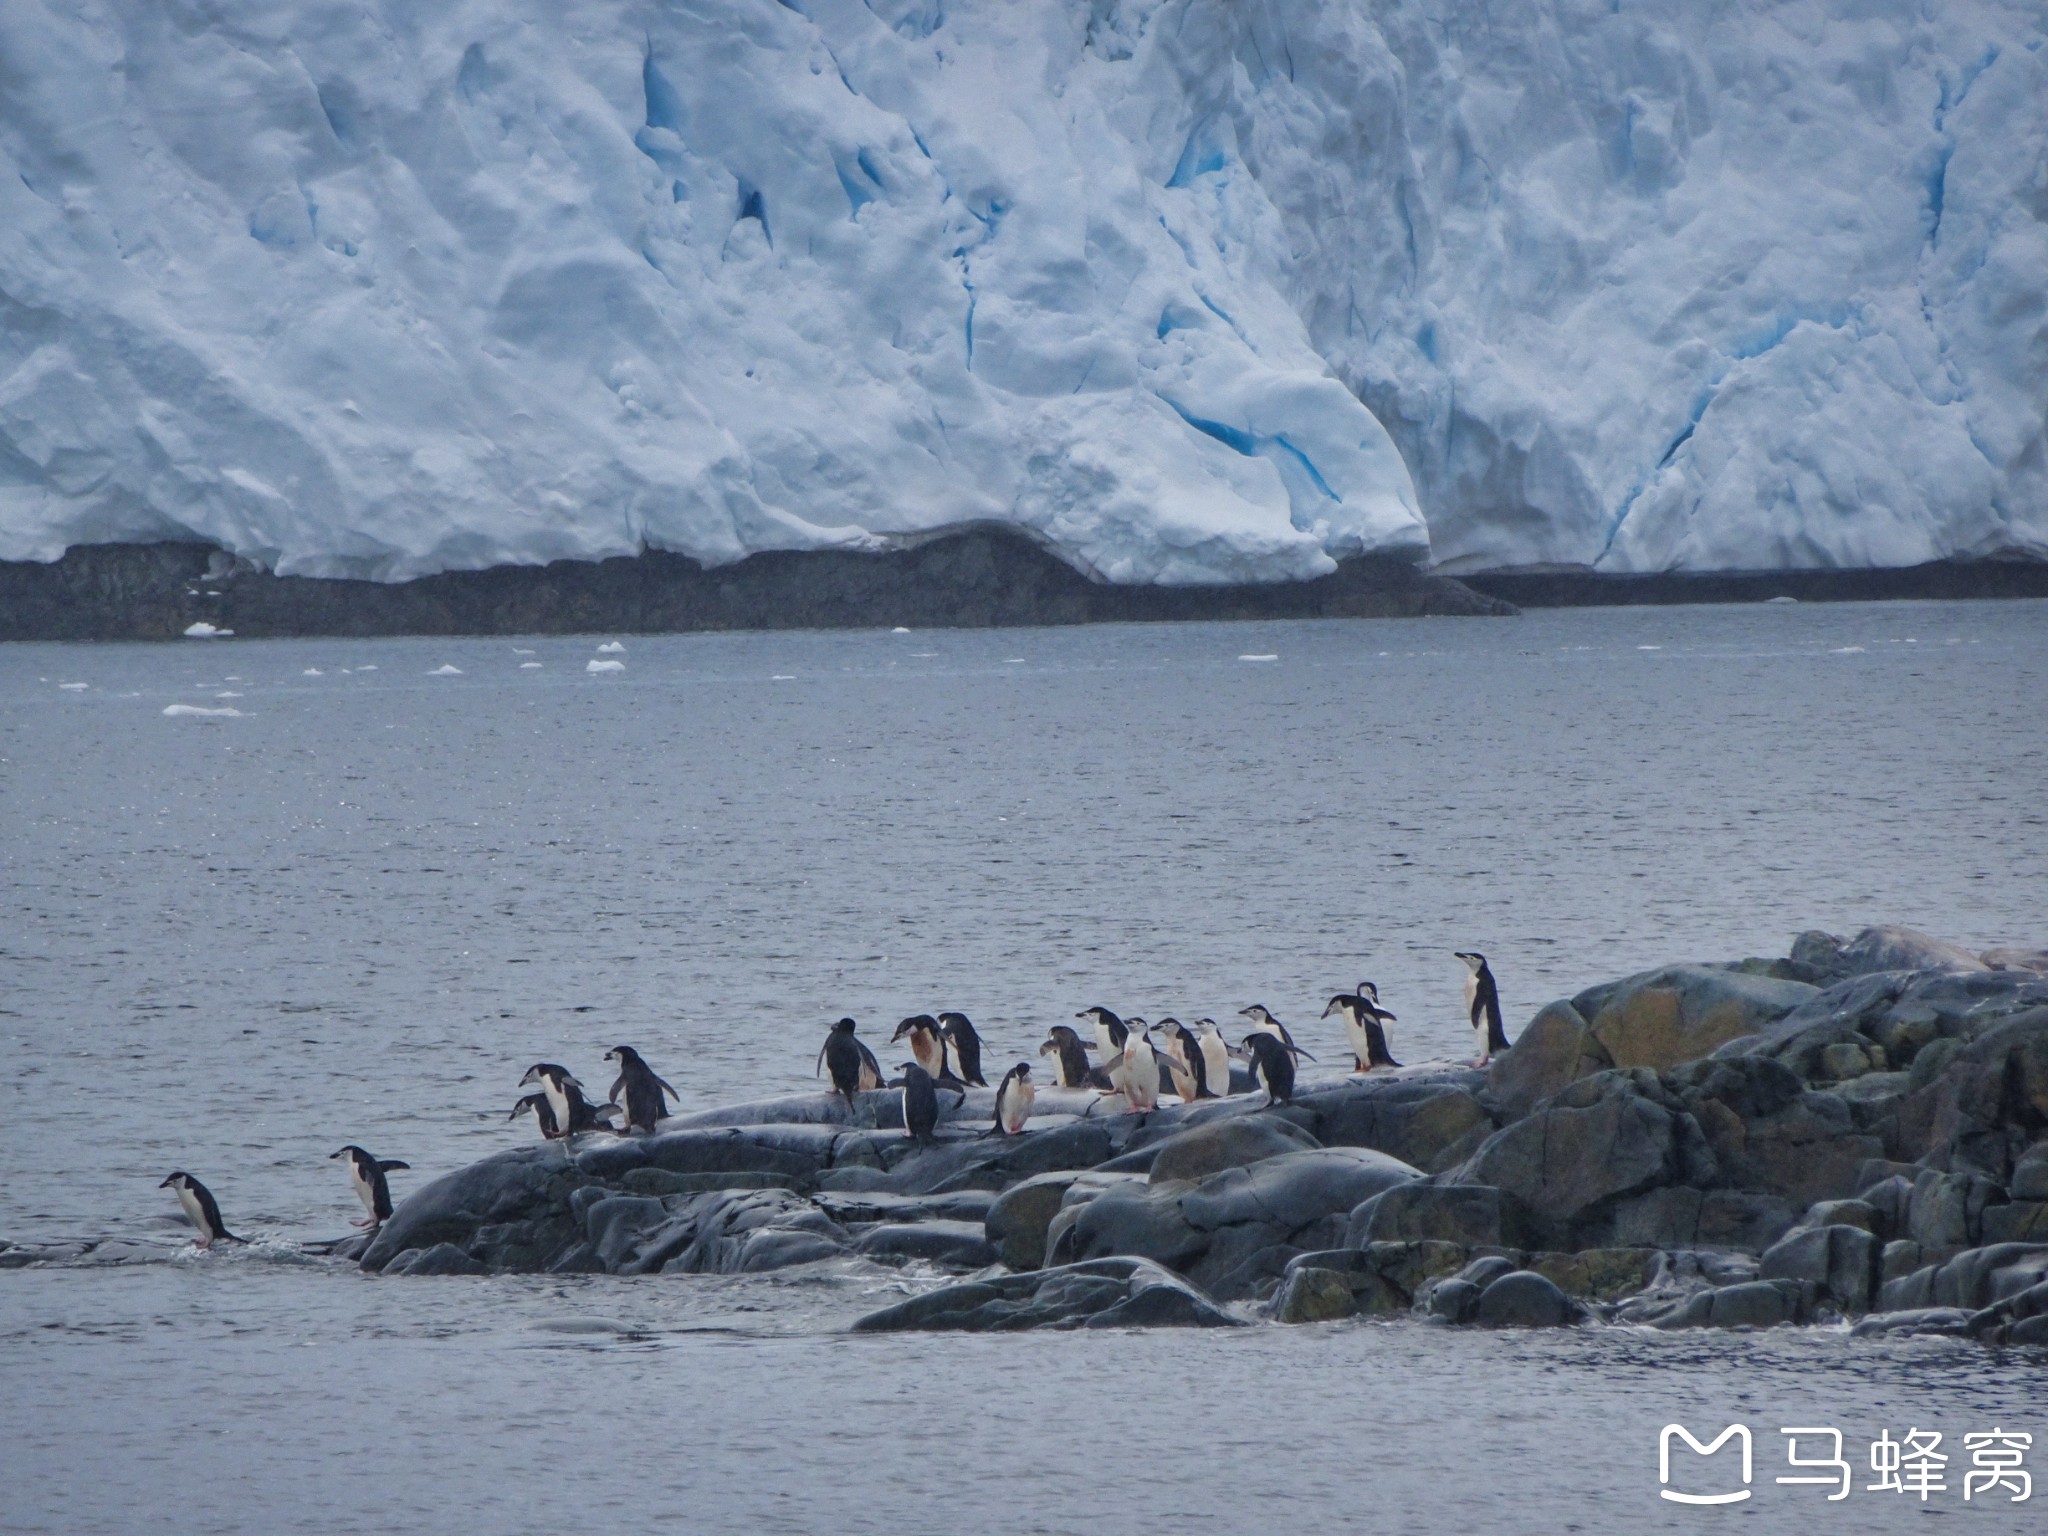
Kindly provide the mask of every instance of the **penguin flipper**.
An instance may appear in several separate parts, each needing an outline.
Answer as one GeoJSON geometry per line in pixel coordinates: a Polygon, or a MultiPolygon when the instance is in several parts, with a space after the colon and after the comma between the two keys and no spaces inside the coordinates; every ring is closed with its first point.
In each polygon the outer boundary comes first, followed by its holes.
{"type": "Polygon", "coordinates": [[[381,1160],[377,1163],[378,1171],[386,1173],[393,1171],[410,1170],[410,1164],[400,1160],[381,1160]]]}
{"type": "Polygon", "coordinates": [[[619,1103],[619,1096],[626,1084],[626,1077],[622,1074],[613,1084],[607,1095],[607,1102],[615,1104],[619,1103]]]}
{"type": "Polygon", "coordinates": [[[664,1080],[656,1076],[653,1081],[672,1098],[680,1102],[680,1094],[664,1080]]]}

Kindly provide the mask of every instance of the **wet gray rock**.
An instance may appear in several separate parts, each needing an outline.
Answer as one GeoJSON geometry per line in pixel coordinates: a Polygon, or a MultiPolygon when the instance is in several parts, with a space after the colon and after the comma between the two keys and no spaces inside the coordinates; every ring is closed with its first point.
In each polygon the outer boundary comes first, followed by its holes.
{"type": "Polygon", "coordinates": [[[1709,966],[1670,966],[1599,986],[1578,995],[1571,1004],[1616,1067],[1643,1067],[1660,1071],[1707,1056],[1728,1042],[1763,1031],[1818,994],[1818,989],[1802,983],[1709,966]]]}
{"type": "Polygon", "coordinates": [[[1440,1282],[1429,1291],[1425,1305],[1426,1315],[1435,1320],[1452,1325],[1461,1325],[1474,1321],[1482,1294],[1481,1288],[1468,1280],[1454,1277],[1440,1282]]]}
{"type": "Polygon", "coordinates": [[[1899,925],[1882,925],[1866,928],[1848,942],[1816,929],[1801,934],[1794,942],[1790,956],[1796,964],[1819,975],[1835,979],[1877,972],[1915,971],[1928,969],[1974,971],[1988,968],[1975,953],[1899,925]]]}
{"type": "Polygon", "coordinates": [[[1805,1323],[1811,1318],[1814,1295],[1812,1283],[1779,1279],[1753,1281],[1703,1290],[1662,1316],[1645,1319],[1663,1329],[1765,1327],[1805,1323]]]}
{"type": "Polygon", "coordinates": [[[1966,1250],[1939,1263],[1922,1266],[1908,1274],[1885,1282],[1879,1291],[1878,1310],[1893,1311],[1933,1307],[1961,1307],[1977,1311],[2028,1289],[2048,1277],[2048,1247],[2034,1244],[2007,1243],[1966,1250]]]}
{"type": "Polygon", "coordinates": [[[1922,1308],[1870,1314],[1858,1321],[1851,1332],[1856,1337],[1964,1336],[1968,1333],[1972,1313],[1958,1308],[1922,1308]]]}
{"type": "Polygon", "coordinates": [[[1486,1285],[1479,1298],[1474,1315],[1477,1325],[1493,1327],[1547,1327],[1564,1326],[1580,1320],[1581,1311],[1552,1281],[1534,1272],[1518,1270],[1503,1275],[1486,1285]]]}
{"type": "Polygon", "coordinates": [[[1355,1247],[1378,1241],[1440,1240],[1468,1246],[1521,1246],[1524,1240],[1523,1219],[1512,1198],[1500,1189],[1484,1185],[1413,1182],[1392,1187],[1355,1207],[1347,1221],[1345,1243],[1355,1247]]]}
{"type": "Polygon", "coordinates": [[[486,1266],[475,1260],[453,1243],[443,1242],[427,1248],[409,1250],[401,1254],[381,1272],[387,1275],[434,1276],[467,1275],[480,1275],[488,1272],[486,1266]]]}
{"type": "Polygon", "coordinates": [[[1409,1313],[1434,1283],[1450,1277],[1467,1262],[1466,1250],[1458,1245],[1433,1241],[1371,1243],[1361,1248],[1309,1251],[1294,1256],[1285,1266],[1274,1315],[1288,1321],[1309,1321],[1336,1315],[1399,1315],[1409,1313]],[[1316,1316],[1288,1315],[1299,1308],[1328,1306],[1329,1302],[1289,1301],[1290,1294],[1332,1298],[1328,1276],[1339,1276],[1350,1290],[1350,1304],[1342,1311],[1319,1311],[1316,1316]],[[1304,1271],[1316,1271],[1319,1278],[1298,1288],[1293,1277],[1304,1271]]]}
{"type": "Polygon", "coordinates": [[[1241,1167],[1289,1152],[1318,1149],[1322,1144],[1315,1136],[1288,1121],[1264,1115],[1236,1117],[1202,1124],[1177,1132],[1157,1145],[1149,1167],[1150,1182],[1195,1181],[1228,1168],[1241,1167]]]}
{"type": "Polygon", "coordinates": [[[1595,1217],[1581,1222],[1577,1229],[1579,1244],[1604,1247],[1681,1249],[1698,1248],[1735,1249],[1758,1253],[1791,1229],[1797,1218],[1797,1206],[1779,1196],[1743,1190],[1708,1189],[1676,1184],[1618,1201],[1595,1217]]]}
{"type": "Polygon", "coordinates": [[[886,1223],[872,1227],[861,1233],[853,1246],[864,1257],[888,1263],[919,1261],[945,1268],[973,1271],[998,1262],[997,1250],[986,1238],[982,1224],[939,1220],[911,1223],[886,1223]]]}
{"type": "Polygon", "coordinates": [[[1142,1259],[1108,1258],[1021,1274],[969,1281],[943,1287],[864,1316],[853,1325],[854,1332],[935,1331],[997,1332],[1044,1328],[1168,1326],[1216,1327],[1237,1325],[1236,1320],[1190,1283],[1161,1266],[1142,1259]]]}
{"type": "Polygon", "coordinates": [[[1350,1273],[1315,1266],[1289,1267],[1273,1311],[1274,1319],[1282,1323],[1297,1324],[1327,1321],[1354,1315],[1359,1309],[1350,1273]]]}
{"type": "Polygon", "coordinates": [[[1045,1263],[1049,1229],[1077,1175],[1065,1171],[1029,1177],[1000,1194],[990,1206],[984,1224],[985,1239],[994,1247],[1001,1263],[1018,1270],[1038,1269],[1045,1263]]]}
{"type": "Polygon", "coordinates": [[[1571,1083],[1617,1064],[1572,1003],[1559,1000],[1548,1005],[1516,1036],[1512,1049],[1489,1064],[1485,1092],[1507,1120],[1519,1119],[1571,1083]]]}
{"type": "Polygon", "coordinates": [[[1304,1125],[1324,1146],[1362,1148],[1380,1152],[1431,1174],[1456,1165],[1495,1129],[1497,1122],[1478,1097],[1486,1077],[1477,1070],[1379,1073],[1299,1090],[1290,1110],[1304,1115],[1304,1125]]]}
{"type": "Polygon", "coordinates": [[[1797,1229],[1766,1250],[1760,1260],[1761,1278],[1811,1282],[1818,1294],[1848,1314],[1867,1313],[1879,1282],[1881,1246],[1877,1238],[1868,1231],[1847,1224],[1797,1229]]]}

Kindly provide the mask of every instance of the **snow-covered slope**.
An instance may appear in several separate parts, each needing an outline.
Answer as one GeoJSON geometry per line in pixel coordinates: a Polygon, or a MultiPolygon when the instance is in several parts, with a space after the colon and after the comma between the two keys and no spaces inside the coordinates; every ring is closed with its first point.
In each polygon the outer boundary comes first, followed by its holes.
{"type": "Polygon", "coordinates": [[[1298,578],[1364,549],[1474,566],[1574,559],[1625,569],[1907,562],[2014,545],[2048,548],[2048,65],[2037,3],[1941,5],[1263,0],[269,0],[10,1],[0,24],[0,558],[52,558],[71,542],[199,536],[287,571],[380,576],[666,547],[713,561],[1002,519],[1112,580],[1185,582],[1298,578]]]}

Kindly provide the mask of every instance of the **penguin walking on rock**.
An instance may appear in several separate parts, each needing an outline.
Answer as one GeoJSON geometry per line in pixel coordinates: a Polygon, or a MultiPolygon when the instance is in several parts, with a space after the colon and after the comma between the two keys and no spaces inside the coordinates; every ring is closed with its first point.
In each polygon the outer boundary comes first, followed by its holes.
{"type": "Polygon", "coordinates": [[[349,1158],[351,1181],[366,1210],[366,1217],[352,1223],[360,1227],[377,1227],[390,1217],[394,1209],[387,1179],[388,1172],[408,1170],[410,1165],[404,1161],[378,1159],[359,1146],[350,1144],[330,1155],[330,1159],[349,1158]]]}
{"type": "MultiPolygon", "coordinates": [[[[539,1085],[541,1102],[532,1107],[545,1139],[562,1139],[591,1129],[611,1129],[609,1118],[619,1112],[612,1104],[594,1105],[588,1099],[582,1084],[560,1064],[542,1062],[530,1067],[521,1080],[521,1086],[539,1085]]],[[[532,1095],[516,1104],[509,1119],[523,1112],[532,1095]]]]}
{"type": "Polygon", "coordinates": [[[1086,1047],[1072,1026],[1062,1024],[1053,1026],[1046,1041],[1041,1044],[1038,1054],[1054,1059],[1056,1086],[1070,1088],[1110,1086],[1106,1075],[1089,1064],[1086,1047]]]}
{"type": "Polygon", "coordinates": [[[1123,1057],[1128,1029],[1126,1024],[1118,1015],[1098,1005],[1081,1011],[1075,1017],[1092,1022],[1096,1038],[1096,1049],[1102,1070],[1107,1073],[1111,1091],[1122,1091],[1125,1085],[1123,1057]]]}
{"type": "MultiPolygon", "coordinates": [[[[922,1065],[913,1061],[903,1064],[902,1108],[906,1134],[920,1146],[927,1146],[933,1141],[939,1117],[938,1083],[922,1065]]],[[[959,1096],[964,1100],[964,1091],[959,1096]]]]}
{"type": "Polygon", "coordinates": [[[821,1065],[828,1071],[834,1090],[842,1094],[851,1110],[856,1092],[880,1087],[883,1080],[878,1063],[866,1045],[855,1036],[856,1022],[848,1016],[834,1025],[821,1049],[814,1076],[821,1065]]]}
{"type": "Polygon", "coordinates": [[[927,1013],[906,1018],[900,1022],[890,1040],[891,1044],[907,1041],[916,1063],[936,1081],[950,1076],[945,1040],[937,1020],[927,1013]]]}
{"type": "Polygon", "coordinates": [[[1322,1017],[1339,1014],[1343,1017],[1354,1059],[1354,1073],[1367,1073],[1375,1067],[1397,1067],[1402,1064],[1391,1057],[1384,1030],[1384,1021],[1393,1021],[1396,1016],[1377,1007],[1376,992],[1369,992],[1371,983],[1361,983],[1359,993],[1333,995],[1322,1017]]]}
{"type": "Polygon", "coordinates": [[[994,1122],[989,1134],[1009,1136],[1022,1134],[1035,1100],[1035,1087],[1032,1081],[1032,1070],[1028,1061],[1019,1061],[1003,1076],[997,1089],[994,1122]]]}
{"type": "Polygon", "coordinates": [[[216,1199],[207,1187],[184,1171],[176,1171],[167,1176],[158,1187],[173,1189],[186,1217],[198,1233],[195,1244],[199,1249],[208,1249],[216,1240],[246,1245],[249,1240],[232,1233],[225,1227],[216,1199]]]}
{"type": "Polygon", "coordinates": [[[673,1087],[659,1078],[631,1046],[620,1045],[607,1052],[604,1059],[618,1061],[621,1072],[607,1097],[609,1102],[621,1105],[624,1111],[626,1133],[641,1131],[652,1134],[659,1119],[668,1112],[665,1098],[680,1099],[673,1087]]]}
{"type": "Polygon", "coordinates": [[[1298,1046],[1284,1024],[1272,1015],[1263,1005],[1255,1004],[1241,1011],[1241,1016],[1251,1020],[1254,1028],[1271,1036],[1281,1042],[1289,1053],[1295,1057],[1315,1061],[1315,1057],[1298,1046]]]}
{"type": "Polygon", "coordinates": [[[937,1020],[943,1040],[950,1048],[952,1061],[957,1064],[957,1077],[961,1082],[975,1086],[987,1087],[981,1064],[982,1042],[972,1023],[965,1014],[955,1011],[939,1013],[937,1020]]]}
{"type": "Polygon", "coordinates": [[[1487,1065],[1493,1055],[1507,1051],[1511,1046],[1505,1035],[1497,984],[1484,955],[1478,952],[1454,952],[1455,956],[1465,962],[1468,971],[1463,989],[1471,1026],[1474,1032],[1477,1054],[1472,1066],[1479,1067],[1487,1065]]]}
{"type": "Polygon", "coordinates": [[[1268,1092],[1268,1108],[1292,1098],[1295,1081],[1294,1055],[1277,1035],[1263,1031],[1256,1031],[1245,1038],[1244,1046],[1250,1058],[1254,1080],[1268,1092]]]}

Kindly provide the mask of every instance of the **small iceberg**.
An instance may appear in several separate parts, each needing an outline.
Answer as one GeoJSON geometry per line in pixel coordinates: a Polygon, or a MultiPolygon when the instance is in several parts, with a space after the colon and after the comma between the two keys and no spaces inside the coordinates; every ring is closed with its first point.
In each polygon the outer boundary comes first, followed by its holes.
{"type": "Polygon", "coordinates": [[[302,671],[302,676],[316,677],[324,675],[322,669],[316,668],[307,668],[302,671]]]}
{"type": "Polygon", "coordinates": [[[242,712],[231,706],[213,708],[184,704],[172,704],[162,710],[163,715],[169,717],[183,716],[216,718],[231,717],[240,718],[242,712]]]}
{"type": "Polygon", "coordinates": [[[1831,648],[1830,654],[1842,655],[1859,654],[1865,653],[1865,647],[1858,645],[1851,645],[1841,647],[1831,648]]]}
{"type": "Polygon", "coordinates": [[[86,690],[91,686],[84,682],[65,682],[59,684],[60,689],[71,691],[81,691],[86,690]]]}
{"type": "Polygon", "coordinates": [[[624,672],[626,667],[624,662],[615,660],[599,660],[593,659],[586,663],[586,672],[594,674],[601,673],[624,672]]]}
{"type": "Polygon", "coordinates": [[[601,654],[624,654],[626,647],[620,642],[613,641],[600,644],[596,649],[601,654]]]}
{"type": "Polygon", "coordinates": [[[200,639],[226,637],[233,636],[234,630],[226,628],[219,628],[207,622],[200,621],[187,626],[182,633],[184,637],[200,639]]]}
{"type": "Polygon", "coordinates": [[[1274,662],[1278,660],[1278,653],[1266,653],[1264,654],[1242,654],[1237,658],[1243,662],[1274,662]]]}
{"type": "Polygon", "coordinates": [[[431,676],[451,676],[462,675],[461,669],[449,664],[445,664],[425,674],[431,676]]]}
{"type": "Polygon", "coordinates": [[[891,633],[896,634],[909,634],[911,631],[908,627],[900,626],[892,628],[891,633]]]}
{"type": "Polygon", "coordinates": [[[544,665],[536,661],[528,661],[519,664],[519,669],[539,669],[544,665]]]}

